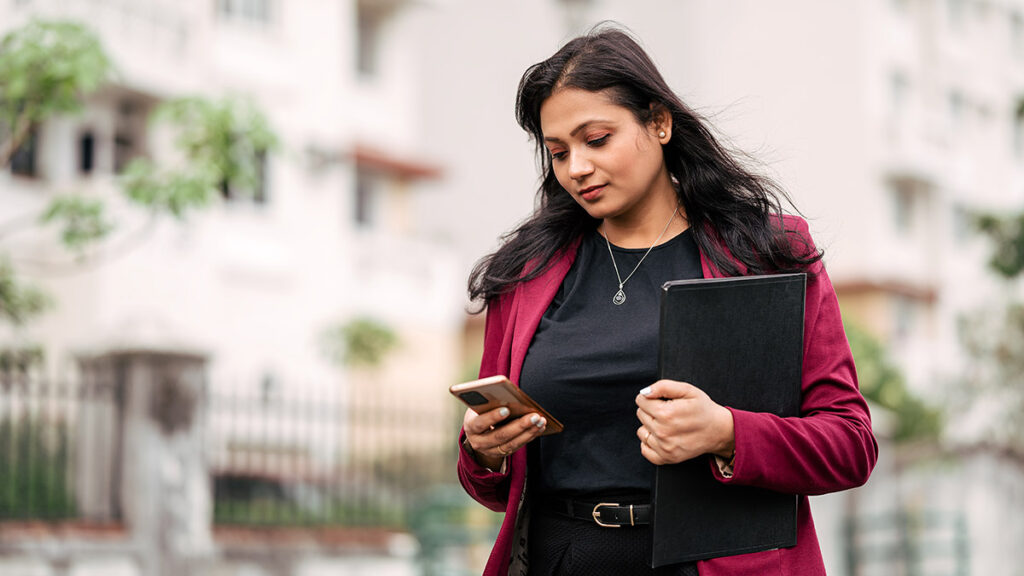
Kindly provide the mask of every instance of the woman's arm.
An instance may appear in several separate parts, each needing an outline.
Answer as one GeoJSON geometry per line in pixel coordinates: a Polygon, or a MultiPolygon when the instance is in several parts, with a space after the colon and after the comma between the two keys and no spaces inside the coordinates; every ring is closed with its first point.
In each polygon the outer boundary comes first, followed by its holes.
{"type": "MultiPolygon", "coordinates": [[[[832,492],[862,485],[868,478],[877,458],[877,444],[873,435],[868,407],[858,388],[855,366],[846,337],[835,292],[823,265],[819,262],[814,265],[809,275],[805,305],[804,346],[801,417],[783,418],[774,415],[730,409],[733,416],[736,455],[731,478],[726,478],[713,466],[714,471],[722,482],[745,485],[754,485],[778,491],[811,495],[832,492]]],[[[801,219],[791,219],[788,223],[813,249],[806,223],[801,219]]]]}
{"type": "MultiPolygon", "coordinates": [[[[461,430],[459,436],[459,453],[457,472],[460,483],[471,497],[489,509],[500,512],[505,510],[510,487],[508,466],[504,465],[496,472],[479,463],[463,443],[466,439],[466,430],[461,430]]],[[[481,361],[480,378],[500,374],[498,363],[503,340],[510,313],[507,296],[493,299],[489,304],[486,313],[484,337],[484,348],[481,361]]]]}

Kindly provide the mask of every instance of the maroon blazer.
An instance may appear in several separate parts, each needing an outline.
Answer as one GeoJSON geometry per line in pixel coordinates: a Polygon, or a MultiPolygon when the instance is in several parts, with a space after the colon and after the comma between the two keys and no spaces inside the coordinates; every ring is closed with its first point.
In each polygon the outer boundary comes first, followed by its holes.
{"type": "MultiPolygon", "coordinates": [[[[868,407],[858,388],[854,364],[842,324],[837,297],[821,262],[813,265],[808,278],[805,313],[801,416],[788,418],[733,409],[736,455],[732,477],[723,478],[711,457],[708,463],[719,482],[755,486],[799,495],[797,546],[708,560],[697,563],[701,576],[773,575],[784,576],[825,575],[825,570],[806,496],[835,492],[864,484],[877,460],[877,444],[872,432],[868,407]]],[[[543,275],[488,303],[480,377],[503,374],[516,383],[536,328],[575,258],[578,243],[565,252],[543,275]]],[[[478,464],[465,450],[460,450],[457,475],[468,494],[487,508],[506,513],[483,576],[522,574],[518,560],[525,555],[523,534],[517,534],[526,496],[526,451],[521,449],[509,457],[502,473],[492,472],[478,464]]],[[[785,216],[785,227],[813,248],[806,222],[800,218],[785,216]]],[[[723,276],[702,252],[701,257],[704,278],[723,276]]]]}

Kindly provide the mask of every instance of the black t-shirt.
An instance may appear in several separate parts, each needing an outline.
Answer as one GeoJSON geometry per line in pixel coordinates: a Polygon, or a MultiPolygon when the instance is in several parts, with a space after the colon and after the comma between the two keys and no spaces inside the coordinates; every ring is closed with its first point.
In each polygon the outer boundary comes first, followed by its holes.
{"type": "MultiPolygon", "coordinates": [[[[698,249],[689,230],[654,248],[624,286],[627,301],[617,306],[612,300],[619,286],[604,237],[595,230],[584,235],[574,262],[555,297],[542,318],[525,359],[520,378],[520,386],[566,426],[563,433],[539,438],[527,446],[531,490],[540,495],[581,498],[588,495],[645,494],[650,490],[654,466],[642,457],[636,431],[640,424],[636,414],[635,398],[641,389],[657,380],[660,291],[664,281],[703,277],[698,249]]],[[[628,249],[611,246],[621,275],[625,280],[647,249],[628,249]]]]}

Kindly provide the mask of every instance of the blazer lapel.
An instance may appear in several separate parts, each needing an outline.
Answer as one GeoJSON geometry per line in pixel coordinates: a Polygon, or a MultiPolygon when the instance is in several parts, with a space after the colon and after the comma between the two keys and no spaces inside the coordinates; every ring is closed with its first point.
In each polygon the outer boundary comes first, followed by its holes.
{"type": "Polygon", "coordinates": [[[541,319],[557,292],[575,258],[579,243],[578,239],[564,251],[545,273],[529,282],[521,284],[516,288],[517,293],[515,299],[519,302],[515,313],[515,329],[513,337],[511,352],[510,380],[517,385],[527,351],[541,319]]]}

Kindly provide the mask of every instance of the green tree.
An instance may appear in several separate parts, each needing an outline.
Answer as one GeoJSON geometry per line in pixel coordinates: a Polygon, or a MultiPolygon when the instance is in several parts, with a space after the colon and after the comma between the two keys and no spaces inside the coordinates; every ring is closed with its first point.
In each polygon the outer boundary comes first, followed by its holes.
{"type": "Polygon", "coordinates": [[[55,115],[79,112],[83,97],[98,88],[107,78],[111,70],[111,63],[96,36],[81,24],[67,21],[45,21],[35,20],[23,27],[13,30],[0,39],[0,143],[0,167],[5,167],[16,149],[22,144],[33,126],[55,115]]]}
{"type": "Polygon", "coordinates": [[[1003,279],[1006,289],[1004,301],[964,316],[961,337],[970,361],[962,390],[965,406],[971,406],[982,413],[988,425],[981,441],[1020,461],[1024,461],[1024,304],[1019,297],[1019,280],[1024,274],[1024,212],[1003,216],[982,213],[975,218],[975,226],[991,243],[990,269],[1003,279]]]}
{"type": "Polygon", "coordinates": [[[897,420],[892,439],[898,443],[920,440],[937,440],[941,433],[944,419],[941,411],[936,407],[929,405],[913,394],[907,387],[901,371],[894,365],[882,343],[867,331],[855,324],[847,322],[845,328],[857,369],[859,384],[863,395],[872,402],[892,412],[897,420]]]}
{"type": "Polygon", "coordinates": [[[992,241],[993,248],[989,263],[990,268],[1005,279],[1011,280],[1019,277],[1024,269],[1024,212],[1015,215],[1003,216],[992,214],[981,214],[976,216],[975,221],[976,227],[992,241]]]}
{"type": "Polygon", "coordinates": [[[355,369],[374,370],[382,364],[385,358],[398,344],[398,337],[390,327],[374,319],[366,317],[358,317],[346,323],[328,327],[321,335],[322,347],[325,355],[336,364],[355,369]]]}

